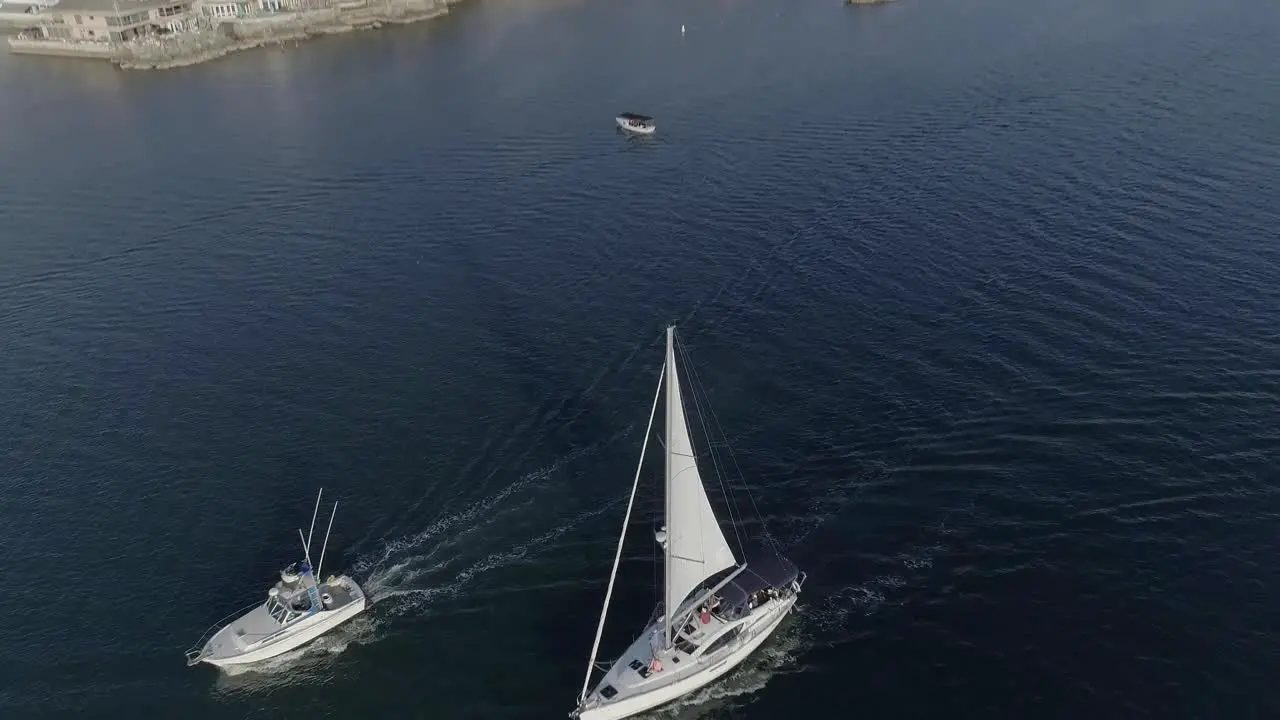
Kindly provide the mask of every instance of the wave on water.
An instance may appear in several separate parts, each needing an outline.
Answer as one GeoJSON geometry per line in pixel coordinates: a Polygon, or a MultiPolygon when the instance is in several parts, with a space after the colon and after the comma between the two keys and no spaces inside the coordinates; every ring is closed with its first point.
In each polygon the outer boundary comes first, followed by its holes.
{"type": "MultiPolygon", "coordinates": [[[[573,516],[552,529],[530,540],[513,545],[508,549],[489,553],[454,573],[450,568],[456,565],[456,557],[432,562],[439,546],[421,557],[395,565],[390,569],[395,571],[375,575],[369,580],[370,594],[385,610],[380,611],[381,617],[394,617],[424,610],[439,599],[456,597],[481,575],[525,561],[587,519],[598,516],[614,507],[624,496],[620,495],[607,502],[573,516]],[[450,577],[448,581],[438,584],[430,584],[431,577],[450,577]],[[416,566],[408,570],[403,568],[412,563],[416,566]]],[[[484,527],[495,523],[500,518],[496,516],[479,527],[484,527]]],[[[534,504],[531,499],[521,503],[518,508],[534,504]]]]}
{"type": "Polygon", "coordinates": [[[600,450],[629,433],[628,428],[602,442],[573,450],[549,465],[526,474],[494,494],[456,512],[445,513],[422,531],[388,542],[379,551],[358,559],[353,566],[353,572],[364,577],[363,586],[382,616],[396,616],[421,610],[437,599],[454,596],[480,575],[524,560],[585,520],[600,514],[613,505],[617,498],[567,518],[552,516],[553,527],[527,540],[508,529],[518,524],[526,526],[531,514],[536,525],[544,522],[536,516],[547,508],[563,507],[564,503],[554,499],[564,489],[550,481],[568,464],[600,450]]]}

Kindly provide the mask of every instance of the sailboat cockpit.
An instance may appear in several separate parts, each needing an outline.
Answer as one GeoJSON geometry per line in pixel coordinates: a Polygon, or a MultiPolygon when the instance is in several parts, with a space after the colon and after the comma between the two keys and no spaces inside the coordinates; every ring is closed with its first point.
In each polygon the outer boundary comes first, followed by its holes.
{"type": "Polygon", "coordinates": [[[794,563],[775,550],[760,548],[748,554],[745,568],[718,590],[712,605],[718,600],[715,613],[727,621],[732,621],[746,617],[771,602],[794,595],[793,583],[803,575],[794,563]]]}

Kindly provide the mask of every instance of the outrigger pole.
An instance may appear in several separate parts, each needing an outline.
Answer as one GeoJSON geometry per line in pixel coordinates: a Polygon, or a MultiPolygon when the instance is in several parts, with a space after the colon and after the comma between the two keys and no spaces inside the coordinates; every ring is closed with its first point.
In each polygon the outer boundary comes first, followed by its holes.
{"type": "MultiPolygon", "coordinates": [[[[323,487],[319,491],[313,512],[313,516],[310,529],[306,537],[303,541],[304,547],[304,555],[307,563],[310,567],[311,561],[309,551],[312,535],[314,531],[315,523],[323,491],[323,487]]],[[[300,528],[298,531],[301,539],[302,535],[300,528]]]]}
{"type": "Polygon", "coordinates": [[[321,571],[329,537],[338,504],[339,503],[335,502],[322,547],[322,552],[320,557],[320,561],[315,570],[315,575],[318,583],[322,577],[321,571]]]}

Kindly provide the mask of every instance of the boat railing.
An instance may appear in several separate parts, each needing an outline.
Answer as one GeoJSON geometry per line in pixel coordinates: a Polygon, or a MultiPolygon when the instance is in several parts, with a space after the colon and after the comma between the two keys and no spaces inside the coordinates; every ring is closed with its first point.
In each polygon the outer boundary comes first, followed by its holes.
{"type": "Polygon", "coordinates": [[[212,624],[201,636],[192,647],[185,652],[188,666],[196,665],[206,656],[204,649],[208,641],[219,631],[233,621],[243,615],[248,611],[262,604],[259,600],[250,604],[228,615],[212,624]]]}
{"type": "Polygon", "coordinates": [[[663,614],[665,609],[663,604],[665,603],[659,602],[652,613],[645,625],[646,630],[650,626],[656,623],[663,614]]]}

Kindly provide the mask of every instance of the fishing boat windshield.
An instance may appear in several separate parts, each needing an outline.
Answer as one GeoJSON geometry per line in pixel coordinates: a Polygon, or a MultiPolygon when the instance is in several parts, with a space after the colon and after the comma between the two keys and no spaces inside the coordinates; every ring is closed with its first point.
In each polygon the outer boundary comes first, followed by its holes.
{"type": "Polygon", "coordinates": [[[273,619],[281,625],[287,625],[298,618],[306,614],[310,609],[310,600],[306,594],[300,594],[294,597],[282,600],[278,595],[269,597],[266,606],[268,612],[273,619]]]}

